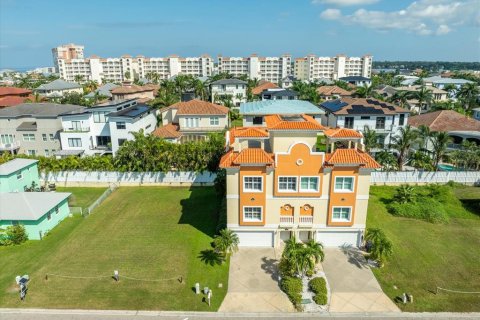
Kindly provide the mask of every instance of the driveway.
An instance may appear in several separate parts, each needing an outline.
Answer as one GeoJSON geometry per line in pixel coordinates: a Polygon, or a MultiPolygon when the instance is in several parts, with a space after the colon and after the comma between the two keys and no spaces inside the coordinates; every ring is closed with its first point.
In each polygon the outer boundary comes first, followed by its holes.
{"type": "Polygon", "coordinates": [[[275,249],[271,248],[240,248],[240,250],[232,256],[230,263],[228,292],[222,304],[219,309],[219,312],[294,312],[294,308],[286,295],[279,288],[277,280],[278,276],[277,267],[279,256],[277,261],[275,249]]]}
{"type": "Polygon", "coordinates": [[[330,312],[401,312],[398,308],[383,292],[379,284],[363,256],[358,249],[350,248],[347,249],[325,248],[325,259],[322,266],[328,280],[331,291],[330,312]]]}

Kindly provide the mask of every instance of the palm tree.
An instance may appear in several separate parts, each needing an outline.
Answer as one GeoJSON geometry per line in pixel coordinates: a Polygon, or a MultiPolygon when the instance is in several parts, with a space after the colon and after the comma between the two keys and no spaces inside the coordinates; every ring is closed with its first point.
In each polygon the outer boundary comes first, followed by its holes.
{"type": "Polygon", "coordinates": [[[155,108],[161,108],[169,106],[179,101],[180,101],[178,95],[172,93],[166,92],[163,90],[159,90],[155,99],[149,102],[149,106],[150,105],[155,108]]]}
{"type": "Polygon", "coordinates": [[[408,185],[400,185],[396,190],[396,194],[395,192],[394,199],[395,201],[403,204],[406,203],[410,203],[415,202],[416,198],[416,191],[415,187],[408,185]]]}
{"type": "Polygon", "coordinates": [[[385,171],[392,171],[397,169],[398,165],[396,157],[390,152],[386,150],[383,150],[376,154],[375,159],[381,166],[382,164],[382,170],[385,171]]]}
{"type": "Polygon", "coordinates": [[[478,87],[476,83],[467,83],[463,85],[462,85],[457,94],[457,97],[461,100],[464,105],[465,110],[468,112],[472,110],[477,103],[477,100],[480,93],[480,89],[478,87]]]}
{"type": "Polygon", "coordinates": [[[415,92],[415,97],[417,98],[419,105],[419,114],[421,114],[422,109],[425,104],[427,111],[433,99],[433,95],[431,90],[429,89],[424,85],[422,85],[419,90],[415,92]]]}
{"type": "Polygon", "coordinates": [[[192,84],[193,90],[195,91],[195,95],[203,100],[206,100],[207,94],[207,90],[205,85],[201,80],[197,79],[193,79],[192,84]]]}
{"type": "Polygon", "coordinates": [[[316,264],[323,261],[325,257],[325,253],[324,253],[322,244],[312,239],[311,239],[305,243],[305,250],[308,256],[310,256],[311,260],[316,264]]]}
{"type": "Polygon", "coordinates": [[[426,150],[427,150],[429,140],[431,139],[432,133],[429,127],[425,125],[420,125],[418,128],[418,135],[421,142],[421,149],[426,150]]]}
{"type": "Polygon", "coordinates": [[[393,143],[392,146],[394,148],[399,152],[398,161],[398,167],[400,171],[402,171],[405,159],[412,145],[418,139],[418,134],[416,130],[409,125],[400,128],[399,134],[395,135],[392,140],[393,143]]]}
{"type": "Polygon", "coordinates": [[[74,81],[78,83],[82,83],[84,80],[84,76],[82,75],[78,75],[78,74],[74,76],[74,81]]]}
{"type": "Polygon", "coordinates": [[[364,84],[363,86],[357,88],[355,92],[355,95],[362,98],[368,98],[372,96],[373,94],[373,85],[364,84]]]}
{"type": "Polygon", "coordinates": [[[371,149],[377,148],[380,144],[376,141],[378,140],[377,134],[375,130],[371,129],[367,126],[366,126],[363,132],[363,140],[365,148],[366,153],[370,153],[371,149]]]}
{"type": "Polygon", "coordinates": [[[409,159],[409,165],[414,167],[417,168],[429,171],[433,171],[434,169],[432,160],[430,156],[426,151],[420,150],[414,152],[410,154],[409,159]]]}
{"type": "Polygon", "coordinates": [[[228,229],[224,229],[219,232],[219,235],[215,236],[214,241],[213,240],[215,249],[219,251],[226,256],[233,253],[238,251],[239,240],[238,235],[233,232],[232,230],[228,229]]]}
{"type": "Polygon", "coordinates": [[[411,98],[412,94],[412,93],[406,90],[401,90],[396,92],[395,92],[390,99],[391,102],[393,102],[397,103],[400,107],[405,108],[405,104],[406,105],[408,100],[411,98]]]}
{"type": "Polygon", "coordinates": [[[457,88],[453,83],[449,83],[444,86],[443,89],[444,90],[448,92],[448,96],[450,97],[454,97],[457,90],[457,88]]]}
{"type": "Polygon", "coordinates": [[[130,79],[131,75],[130,71],[126,71],[124,74],[125,79],[128,80],[130,79]]]}
{"type": "Polygon", "coordinates": [[[378,228],[368,228],[365,236],[365,240],[371,244],[370,253],[369,257],[377,261],[379,267],[383,267],[384,263],[393,253],[393,246],[392,242],[388,239],[382,230],[378,228]]]}
{"type": "Polygon", "coordinates": [[[431,138],[432,144],[433,158],[435,171],[439,170],[438,169],[438,165],[441,160],[446,153],[447,145],[451,142],[452,138],[445,132],[434,132],[432,135],[432,140],[431,138]]]}

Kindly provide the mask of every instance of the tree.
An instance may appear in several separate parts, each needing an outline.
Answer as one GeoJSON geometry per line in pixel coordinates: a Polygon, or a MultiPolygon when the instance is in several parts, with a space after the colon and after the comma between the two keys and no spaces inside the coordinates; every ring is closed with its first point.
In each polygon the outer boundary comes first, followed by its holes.
{"type": "Polygon", "coordinates": [[[231,230],[229,229],[224,229],[219,232],[219,235],[216,235],[213,241],[215,249],[222,253],[225,257],[226,256],[233,253],[238,251],[239,240],[238,235],[231,230]]]}
{"type": "Polygon", "coordinates": [[[80,83],[84,82],[85,78],[83,75],[80,75],[78,74],[74,76],[74,81],[78,83],[80,83]]]}
{"type": "Polygon", "coordinates": [[[393,171],[397,169],[398,168],[398,164],[397,159],[392,153],[386,150],[383,150],[376,154],[375,159],[381,166],[382,164],[382,170],[385,171],[393,171]]]}
{"type": "Polygon", "coordinates": [[[159,90],[157,94],[156,98],[149,102],[149,103],[153,108],[157,108],[157,109],[169,106],[176,103],[180,101],[180,97],[176,94],[167,92],[163,90],[159,90]]]}
{"type": "Polygon", "coordinates": [[[448,144],[451,142],[452,138],[445,132],[436,132],[432,133],[432,140],[431,138],[432,144],[433,158],[435,171],[439,170],[438,169],[438,165],[441,160],[445,156],[448,144]]]}
{"type": "Polygon", "coordinates": [[[400,107],[405,108],[406,105],[408,100],[412,97],[412,93],[406,90],[399,90],[394,93],[390,99],[391,102],[397,103],[400,107]]]}
{"type": "Polygon", "coordinates": [[[398,167],[400,171],[402,171],[406,156],[407,156],[410,149],[412,145],[418,138],[418,134],[416,130],[409,125],[400,128],[399,134],[394,136],[392,140],[393,144],[391,146],[399,152],[398,161],[398,167]]]}
{"type": "Polygon", "coordinates": [[[363,98],[368,98],[372,97],[373,93],[373,85],[364,84],[363,86],[357,87],[356,91],[355,92],[355,96],[363,98]]]}
{"type": "Polygon", "coordinates": [[[429,127],[425,125],[420,125],[418,128],[418,135],[421,145],[421,149],[426,150],[428,147],[428,142],[430,141],[432,134],[432,133],[429,127]]]}
{"type": "Polygon", "coordinates": [[[466,84],[462,85],[457,94],[457,97],[460,99],[464,106],[465,111],[470,112],[478,103],[478,97],[480,94],[480,90],[477,85],[478,84],[472,83],[464,83],[466,84]]]}
{"type": "Polygon", "coordinates": [[[131,74],[130,71],[126,71],[124,74],[125,79],[128,80],[131,78],[131,74]]]}
{"type": "Polygon", "coordinates": [[[382,230],[378,228],[368,228],[365,236],[365,240],[371,244],[369,253],[369,257],[377,261],[379,268],[383,267],[385,262],[393,253],[393,246],[392,242],[388,239],[382,230]]]}
{"type": "Polygon", "coordinates": [[[322,245],[314,240],[310,240],[304,244],[296,240],[295,236],[293,236],[288,240],[286,241],[284,250],[282,254],[282,259],[287,261],[282,264],[287,268],[293,269],[296,274],[302,275],[308,272],[312,272],[316,264],[323,260],[325,255],[323,249],[322,245]]]}
{"type": "Polygon", "coordinates": [[[405,203],[411,203],[415,202],[417,196],[415,187],[411,186],[407,184],[408,185],[402,185],[397,188],[394,197],[394,201],[404,204],[405,203]]]}
{"type": "Polygon", "coordinates": [[[428,111],[433,99],[433,95],[431,90],[424,85],[422,85],[419,90],[416,91],[414,97],[418,100],[419,108],[419,114],[421,114],[422,109],[424,105],[428,111]]]}
{"type": "Polygon", "coordinates": [[[378,148],[380,144],[376,141],[378,140],[377,134],[375,130],[371,129],[367,126],[366,126],[363,132],[363,141],[365,146],[365,150],[368,154],[371,150],[375,148],[378,148]]]}
{"type": "Polygon", "coordinates": [[[0,229],[0,245],[17,245],[22,243],[28,240],[28,236],[24,226],[22,225],[11,225],[13,226],[9,226],[5,229],[0,229]]]}
{"type": "Polygon", "coordinates": [[[443,88],[443,90],[447,91],[449,97],[454,97],[456,93],[457,89],[457,87],[452,83],[448,83],[450,84],[446,84],[443,88]]]}
{"type": "Polygon", "coordinates": [[[419,169],[421,169],[429,171],[433,171],[434,169],[433,163],[431,157],[427,152],[429,151],[425,150],[419,150],[414,152],[409,155],[409,165],[419,169]]]}

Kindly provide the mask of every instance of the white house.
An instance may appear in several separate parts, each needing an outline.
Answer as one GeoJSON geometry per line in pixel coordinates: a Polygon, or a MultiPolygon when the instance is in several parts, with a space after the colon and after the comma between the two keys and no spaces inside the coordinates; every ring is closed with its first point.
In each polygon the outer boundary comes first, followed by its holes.
{"type": "Polygon", "coordinates": [[[334,128],[344,128],[353,129],[364,132],[367,127],[376,131],[378,138],[378,143],[382,146],[389,145],[392,141],[392,137],[396,135],[401,128],[407,125],[409,115],[409,111],[389,103],[371,98],[352,98],[346,97],[332,101],[326,101],[319,106],[326,112],[322,119],[322,125],[334,128]]]}
{"type": "Polygon", "coordinates": [[[246,102],[247,94],[247,82],[237,79],[222,79],[211,83],[211,102],[215,103],[220,101],[223,97],[227,96],[231,96],[233,104],[238,107],[242,102],[246,102]]]}
{"type": "Polygon", "coordinates": [[[84,155],[106,154],[110,153],[115,154],[123,143],[128,140],[133,140],[132,132],[138,132],[144,129],[144,134],[148,134],[154,131],[156,126],[156,116],[153,110],[147,105],[139,104],[134,100],[124,100],[105,103],[89,108],[85,108],[79,111],[68,113],[61,115],[62,124],[63,130],[60,134],[60,138],[62,147],[62,151],[56,153],[57,156],[77,155],[86,154],[84,155]]]}
{"type": "Polygon", "coordinates": [[[68,82],[61,79],[57,79],[47,84],[42,84],[34,90],[39,94],[51,98],[58,98],[62,97],[66,94],[71,93],[76,93],[83,94],[83,89],[81,85],[77,83],[72,82],[68,82]]]}
{"type": "Polygon", "coordinates": [[[356,86],[360,86],[371,85],[371,79],[363,76],[345,76],[347,77],[342,77],[338,79],[340,80],[356,86]]]}

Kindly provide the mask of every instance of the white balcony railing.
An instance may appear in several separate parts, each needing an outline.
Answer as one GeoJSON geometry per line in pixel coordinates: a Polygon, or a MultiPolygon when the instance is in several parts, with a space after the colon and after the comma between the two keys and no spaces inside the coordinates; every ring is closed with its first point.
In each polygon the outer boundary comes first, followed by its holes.
{"type": "Polygon", "coordinates": [[[313,224],[313,216],[300,216],[299,219],[299,224],[304,225],[309,225],[313,224]]]}
{"type": "Polygon", "coordinates": [[[64,128],[64,132],[89,132],[90,130],[90,128],[88,127],[77,127],[75,128],[64,128]]]}
{"type": "Polygon", "coordinates": [[[5,150],[14,150],[19,148],[20,146],[20,142],[18,141],[14,141],[11,143],[5,143],[7,144],[0,143],[0,150],[4,151],[5,150]]]}
{"type": "Polygon", "coordinates": [[[293,225],[294,223],[294,217],[292,216],[280,216],[280,224],[283,225],[293,225]]]}

